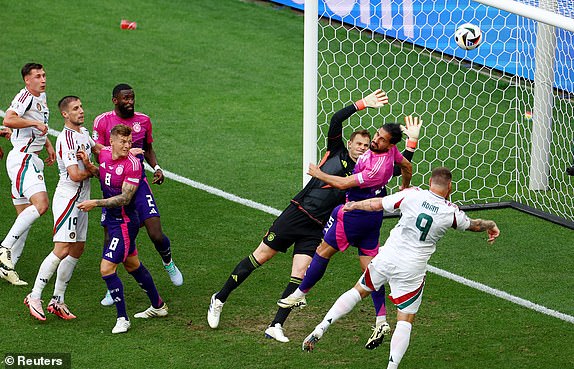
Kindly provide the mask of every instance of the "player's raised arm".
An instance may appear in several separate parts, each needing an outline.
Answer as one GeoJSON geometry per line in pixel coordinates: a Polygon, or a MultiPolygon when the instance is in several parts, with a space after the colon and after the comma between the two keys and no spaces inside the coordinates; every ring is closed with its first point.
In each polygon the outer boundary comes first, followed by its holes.
{"type": "Polygon", "coordinates": [[[475,232],[481,232],[486,231],[488,235],[488,243],[492,244],[495,240],[500,235],[500,231],[497,226],[495,222],[490,220],[476,219],[470,219],[470,225],[467,230],[475,232]]]}

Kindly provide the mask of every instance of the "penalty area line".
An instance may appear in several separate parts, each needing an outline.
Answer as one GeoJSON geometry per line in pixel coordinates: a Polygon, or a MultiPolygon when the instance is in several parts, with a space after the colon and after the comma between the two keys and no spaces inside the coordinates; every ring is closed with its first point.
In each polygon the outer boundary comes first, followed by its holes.
{"type": "MultiPolygon", "coordinates": [[[[468,279],[445,270],[428,265],[427,270],[433,273],[456,282],[508,301],[546,315],[560,319],[569,323],[574,324],[574,317],[518,297],[512,295],[508,293],[468,279]]],[[[282,211],[276,209],[226,192],[211,186],[206,185],[163,169],[165,177],[188,186],[192,187],[240,204],[278,217],[282,211]]],[[[49,135],[57,136],[60,132],[53,129],[49,129],[49,135]]],[[[146,163],[144,163],[146,170],[153,172],[153,169],[146,163]]]]}

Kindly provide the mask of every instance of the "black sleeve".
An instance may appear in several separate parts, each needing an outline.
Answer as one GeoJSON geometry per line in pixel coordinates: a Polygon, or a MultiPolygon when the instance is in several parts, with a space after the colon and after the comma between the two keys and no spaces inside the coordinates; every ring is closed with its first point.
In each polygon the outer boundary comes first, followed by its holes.
{"type": "Polygon", "coordinates": [[[354,104],[352,104],[334,113],[331,119],[328,133],[327,148],[328,151],[334,151],[345,145],[342,139],[342,134],[343,122],[349,118],[353,114],[357,111],[357,110],[354,104]]]}
{"type": "MultiPolygon", "coordinates": [[[[414,155],[414,152],[405,149],[402,153],[403,156],[412,163],[412,159],[414,155]]],[[[399,165],[395,164],[393,170],[393,176],[396,176],[394,177],[401,175],[401,168],[399,165]]]]}

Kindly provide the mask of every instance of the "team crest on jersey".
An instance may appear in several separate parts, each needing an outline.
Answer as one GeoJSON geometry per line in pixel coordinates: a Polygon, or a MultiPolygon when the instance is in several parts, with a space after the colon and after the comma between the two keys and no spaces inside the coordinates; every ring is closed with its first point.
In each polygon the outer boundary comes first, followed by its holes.
{"type": "Polygon", "coordinates": [[[68,152],[68,160],[73,160],[75,157],[75,153],[71,152],[68,152]]]}
{"type": "Polygon", "coordinates": [[[123,165],[119,165],[116,169],[115,172],[117,175],[121,175],[122,174],[124,169],[123,165]]]}
{"type": "Polygon", "coordinates": [[[38,111],[42,111],[42,105],[39,103],[38,102],[36,107],[38,111]]]}
{"type": "Polygon", "coordinates": [[[276,235],[272,232],[269,232],[266,238],[267,238],[268,241],[271,242],[274,240],[275,236],[276,235]]]}
{"type": "Polygon", "coordinates": [[[99,137],[98,132],[94,130],[92,133],[92,137],[94,140],[98,140],[99,137]]]}
{"type": "Polygon", "coordinates": [[[139,122],[135,122],[133,125],[133,128],[134,132],[139,133],[141,130],[141,126],[139,122]]]}
{"type": "Polygon", "coordinates": [[[38,175],[38,179],[41,180],[43,180],[43,176],[42,175],[38,175]]]}
{"type": "Polygon", "coordinates": [[[70,240],[71,239],[75,239],[76,235],[75,232],[71,232],[69,235],[70,240]]]}

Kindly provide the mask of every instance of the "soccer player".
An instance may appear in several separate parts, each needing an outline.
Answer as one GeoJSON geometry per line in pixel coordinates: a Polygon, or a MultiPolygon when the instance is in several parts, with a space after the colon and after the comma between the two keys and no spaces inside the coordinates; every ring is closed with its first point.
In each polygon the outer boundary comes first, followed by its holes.
{"type": "MultiPolygon", "coordinates": [[[[268,261],[278,252],[285,252],[294,243],[292,270],[290,280],[282,295],[283,298],[294,291],[300,283],[316,249],[322,238],[322,231],[330,213],[335,206],[344,202],[345,195],[343,191],[327,185],[323,181],[313,178],[291,201],[289,205],[274,222],[255,251],[238,263],[221,290],[212,296],[207,316],[210,328],[218,327],[223,305],[231,293],[257,268],[268,261]]],[[[354,131],[346,145],[342,137],[343,122],[356,112],[367,107],[380,108],[389,102],[385,92],[378,89],[363,99],[336,112],[331,119],[328,134],[327,151],[320,165],[324,171],[339,176],[351,175],[356,161],[368,148],[370,136],[367,130],[354,131]]],[[[283,333],[283,325],[292,309],[279,308],[275,317],[265,332],[266,337],[275,339],[281,342],[290,341],[283,333]]],[[[405,155],[412,158],[414,147],[405,150],[405,155]]],[[[414,137],[414,129],[418,140],[418,127],[411,127],[411,133],[414,137]]]]}
{"type": "Polygon", "coordinates": [[[46,99],[46,74],[41,64],[35,63],[26,63],[21,70],[21,75],[26,85],[14,98],[6,114],[3,124],[12,129],[11,142],[14,148],[8,153],[6,165],[8,174],[12,184],[11,189],[13,201],[17,213],[17,217],[8,233],[1,243],[0,252],[0,276],[15,285],[28,285],[20,279],[14,268],[23,250],[28,233],[33,223],[48,210],[49,202],[43,175],[44,163],[38,155],[45,147],[48,156],[45,160],[47,165],[51,165],[55,162],[56,156],[53,146],[46,135],[48,131],[49,112],[46,99]]]}
{"type": "Polygon", "coordinates": [[[145,318],[162,317],[168,315],[168,308],[159,295],[151,275],[139,259],[135,242],[140,226],[134,195],[141,181],[142,169],[140,160],[131,154],[132,140],[131,127],[120,124],[111,128],[110,141],[111,146],[102,148],[98,156],[99,160],[99,177],[104,199],[98,199],[86,200],[77,205],[79,209],[86,212],[96,207],[106,207],[107,242],[103,251],[100,272],[115,303],[117,311],[117,321],[111,333],[123,333],[128,331],[131,325],[127,314],[122,282],[116,272],[118,264],[123,263],[125,269],[137,282],[149,297],[151,305],[148,309],[133,316],[137,318],[145,318]]]}
{"type": "Polygon", "coordinates": [[[396,369],[409,346],[412,324],[421,304],[427,265],[428,261],[436,248],[436,244],[444,235],[449,228],[479,232],[486,231],[488,235],[488,242],[493,243],[500,233],[495,221],[469,218],[454,204],[447,200],[452,191],[452,174],[448,168],[441,167],[433,170],[430,180],[430,190],[423,190],[417,187],[407,189],[386,197],[346,203],[343,209],[345,213],[356,211],[373,212],[384,210],[391,212],[400,209],[401,217],[377,255],[371,262],[355,286],[340,296],[328,312],[322,321],[303,342],[303,350],[312,351],[319,340],[331,324],[352,310],[359,301],[374,291],[379,290],[385,283],[389,283],[391,292],[390,298],[397,308],[397,324],[391,339],[388,369],[396,369]]]}
{"type": "MultiPolygon", "coordinates": [[[[343,252],[351,245],[358,248],[360,253],[360,263],[363,271],[379,250],[379,238],[383,215],[382,211],[371,213],[358,211],[343,213],[343,205],[339,205],[332,212],[325,229],[324,237],[311,262],[299,287],[290,295],[278,301],[278,305],[283,308],[304,307],[306,303],[305,296],[316,283],[323,277],[331,257],[339,251],[343,252]]],[[[309,174],[331,186],[341,189],[347,189],[347,201],[354,201],[377,197],[382,197],[386,195],[385,187],[392,176],[395,164],[401,167],[402,189],[409,186],[412,173],[412,164],[398,151],[396,144],[402,140],[401,125],[392,123],[386,123],[379,129],[371,142],[369,150],[359,158],[351,176],[345,177],[334,176],[324,172],[316,165],[311,164],[309,168],[309,174]]],[[[381,342],[386,334],[390,333],[390,327],[386,321],[386,312],[384,291],[377,291],[372,297],[376,312],[376,323],[371,336],[365,345],[366,349],[372,349],[381,342]]],[[[419,126],[419,119],[408,116],[404,118],[407,125],[419,126]]]]}
{"type": "MultiPolygon", "coordinates": [[[[134,110],[135,102],[135,94],[131,86],[124,84],[119,84],[112,90],[112,101],[115,106],[114,110],[102,114],[95,118],[93,128],[93,137],[95,142],[107,145],[109,141],[111,129],[118,124],[124,124],[131,128],[135,147],[144,149],[144,154],[137,155],[143,165],[144,158],[155,171],[152,184],[162,185],[165,178],[162,170],[158,163],[153,146],[152,125],[150,118],[146,115],[134,110]]],[[[162,259],[164,267],[174,285],[179,286],[183,284],[183,276],[172,259],[170,240],[163,232],[160,218],[160,214],[144,171],[143,170],[141,182],[134,199],[140,220],[145,227],[150,238],[162,259]]],[[[108,292],[102,301],[102,305],[110,305],[114,303],[108,292]]],[[[103,218],[107,219],[104,209],[103,218]]],[[[106,219],[101,223],[105,226],[106,219]]]]}
{"type": "Polygon", "coordinates": [[[53,236],[54,248],[41,264],[31,293],[27,295],[24,301],[33,317],[42,321],[46,320],[41,301],[41,295],[44,288],[56,270],[57,273],[53,296],[48,305],[48,311],[63,319],[67,320],[76,318],[64,302],[64,294],[75,267],[84,250],[87,232],[88,222],[87,213],[79,211],[76,205],[81,202],[90,198],[90,179],[93,175],[97,175],[97,171],[92,172],[84,164],[82,160],[83,156],[91,158],[92,149],[96,146],[87,129],[82,126],[84,122],[84,112],[81,100],[76,96],[65,96],[59,101],[58,106],[64,121],[64,128],[58,136],[56,142],[57,162],[60,178],[53,197],[52,206],[54,221],[53,236]]]}

